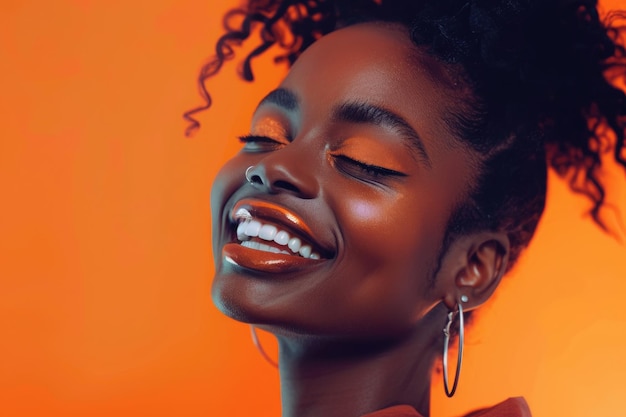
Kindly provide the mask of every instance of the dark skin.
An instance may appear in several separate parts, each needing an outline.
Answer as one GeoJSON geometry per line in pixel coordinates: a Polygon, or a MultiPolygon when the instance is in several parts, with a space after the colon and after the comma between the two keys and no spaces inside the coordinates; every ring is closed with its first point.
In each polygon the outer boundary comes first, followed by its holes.
{"type": "MultiPolygon", "coordinates": [[[[469,298],[463,309],[469,310],[485,302],[496,287],[506,266],[509,243],[505,233],[483,232],[457,239],[443,257],[441,267],[433,277],[448,218],[475,181],[477,155],[473,155],[448,130],[443,120],[448,108],[455,105],[463,94],[439,63],[414,47],[403,27],[370,23],[335,31],[314,44],[297,61],[277,90],[260,103],[252,119],[251,133],[243,149],[221,169],[212,191],[215,275],[213,286],[214,303],[227,315],[275,333],[279,342],[283,417],[356,416],[398,404],[408,404],[428,416],[431,367],[440,353],[439,341],[448,311],[455,310],[462,294],[469,298]],[[274,253],[241,245],[236,232],[239,223],[253,219],[298,238],[321,258],[309,258],[294,253],[274,253]]],[[[248,241],[264,243],[282,250],[286,246],[256,237],[245,237],[248,241]]]]}

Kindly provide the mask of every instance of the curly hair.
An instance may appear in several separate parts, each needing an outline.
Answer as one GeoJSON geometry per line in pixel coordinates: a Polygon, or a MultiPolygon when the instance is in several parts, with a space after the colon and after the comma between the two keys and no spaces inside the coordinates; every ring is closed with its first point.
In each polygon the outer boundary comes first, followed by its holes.
{"type": "Polygon", "coordinates": [[[597,0],[469,0],[408,1],[402,0],[249,0],[245,6],[231,10],[224,18],[225,33],[217,41],[214,58],[202,67],[198,81],[205,104],[184,114],[190,124],[185,134],[190,135],[200,126],[194,114],[211,107],[211,98],[205,85],[207,79],[217,73],[225,62],[234,57],[234,47],[258,32],[261,42],[244,58],[240,73],[244,80],[253,81],[252,60],[273,46],[279,46],[283,52],[274,59],[292,64],[305,49],[322,36],[339,28],[360,22],[379,21],[399,23],[408,28],[413,42],[443,63],[462,68],[463,79],[473,94],[447,121],[461,140],[483,156],[477,183],[465,201],[456,208],[449,221],[440,257],[455,237],[480,230],[505,231],[511,242],[509,269],[531,240],[545,206],[548,166],[568,182],[572,191],[585,195],[591,202],[590,215],[602,229],[608,230],[600,214],[605,201],[605,188],[600,178],[602,155],[610,153],[619,166],[626,169],[626,96],[617,84],[626,80],[626,50],[619,40],[625,30],[616,24],[626,18],[625,13],[613,12],[603,21],[597,12],[597,0]]]}

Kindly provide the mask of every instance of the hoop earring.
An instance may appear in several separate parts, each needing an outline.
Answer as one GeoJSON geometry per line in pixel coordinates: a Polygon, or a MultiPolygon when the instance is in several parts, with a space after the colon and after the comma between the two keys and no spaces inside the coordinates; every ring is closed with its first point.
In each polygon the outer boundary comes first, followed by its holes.
{"type": "Polygon", "coordinates": [[[464,324],[463,311],[461,303],[457,303],[458,309],[457,313],[452,311],[448,313],[448,317],[446,325],[443,330],[444,336],[443,363],[443,369],[444,389],[447,397],[452,397],[456,390],[458,384],[462,363],[464,340],[464,324]],[[450,333],[450,328],[458,312],[459,320],[459,344],[456,369],[454,381],[451,390],[449,389],[448,374],[448,353],[451,334],[450,333]]]}
{"type": "Polygon", "coordinates": [[[246,169],[245,174],[245,178],[248,183],[253,184],[252,178],[251,177],[250,172],[254,167],[255,166],[250,166],[246,169]]]}
{"type": "Polygon", "coordinates": [[[278,369],[278,365],[275,361],[271,359],[267,353],[266,353],[259,340],[257,335],[255,326],[254,325],[250,325],[252,339],[254,344],[257,349],[261,354],[266,361],[270,363],[273,367],[278,369]]]}

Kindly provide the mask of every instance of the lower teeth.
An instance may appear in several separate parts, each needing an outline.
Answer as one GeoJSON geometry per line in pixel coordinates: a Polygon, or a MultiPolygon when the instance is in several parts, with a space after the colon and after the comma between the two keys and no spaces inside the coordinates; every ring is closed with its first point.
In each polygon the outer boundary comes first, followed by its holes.
{"type": "Polygon", "coordinates": [[[283,254],[292,255],[289,251],[281,250],[273,246],[268,245],[253,241],[244,241],[240,244],[245,247],[262,251],[273,253],[278,253],[283,254]]]}

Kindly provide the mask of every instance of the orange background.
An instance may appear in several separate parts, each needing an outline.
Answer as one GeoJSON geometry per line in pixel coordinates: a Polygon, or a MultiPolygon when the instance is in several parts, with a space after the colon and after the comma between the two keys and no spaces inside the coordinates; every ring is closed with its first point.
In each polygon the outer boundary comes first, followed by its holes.
{"type": "MultiPolygon", "coordinates": [[[[233,1],[168,0],[146,1],[63,0],[51,1],[3,0],[0,6],[0,351],[0,416],[222,416],[280,416],[277,374],[252,347],[247,326],[222,317],[211,304],[209,294],[211,274],[209,200],[210,183],[220,164],[237,149],[235,136],[246,132],[247,119],[258,99],[285,73],[264,61],[259,83],[251,85],[236,81],[234,63],[209,84],[216,105],[202,116],[203,127],[195,139],[184,139],[181,112],[200,103],[194,83],[199,65],[209,55],[220,30],[221,15],[233,1]]],[[[526,396],[536,416],[623,416],[626,367],[626,246],[601,233],[583,213],[586,201],[567,192],[563,183],[551,176],[548,209],[530,250],[491,304],[485,307],[469,338],[459,394],[453,400],[443,399],[440,377],[433,386],[433,416],[447,416],[516,395],[526,396]]],[[[615,202],[626,208],[623,174],[616,175],[611,191],[615,202]]]]}

